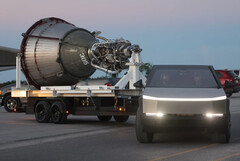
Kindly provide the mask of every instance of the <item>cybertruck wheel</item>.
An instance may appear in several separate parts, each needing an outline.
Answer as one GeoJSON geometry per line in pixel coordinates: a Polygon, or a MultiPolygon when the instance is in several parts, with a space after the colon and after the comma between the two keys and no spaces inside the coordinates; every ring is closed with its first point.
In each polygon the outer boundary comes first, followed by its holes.
{"type": "Polygon", "coordinates": [[[231,121],[230,116],[227,116],[226,121],[226,123],[225,128],[223,132],[217,134],[217,141],[220,143],[226,144],[229,143],[231,134],[231,121]]]}
{"type": "Polygon", "coordinates": [[[114,116],[115,121],[120,122],[126,122],[128,120],[129,116],[129,115],[125,116],[114,116]]]}
{"type": "Polygon", "coordinates": [[[97,116],[100,121],[106,121],[104,122],[109,121],[110,121],[112,117],[113,116],[97,116]]]}
{"type": "Polygon", "coordinates": [[[229,143],[230,139],[230,130],[226,130],[226,132],[222,133],[218,133],[217,136],[217,142],[225,144],[229,143]]]}
{"type": "Polygon", "coordinates": [[[144,131],[143,121],[141,115],[142,115],[140,107],[139,107],[137,111],[136,120],[136,134],[137,140],[141,143],[151,143],[153,139],[153,133],[148,132],[144,131]]]}
{"type": "Polygon", "coordinates": [[[228,98],[232,96],[233,93],[226,93],[226,95],[228,98]]]}
{"type": "Polygon", "coordinates": [[[51,119],[53,123],[58,124],[62,124],[66,122],[67,118],[66,110],[65,105],[61,102],[59,101],[54,102],[51,106],[51,119]]]}
{"type": "Polygon", "coordinates": [[[15,98],[10,96],[12,95],[7,95],[5,99],[4,100],[4,107],[7,112],[14,112],[14,109],[18,109],[21,105],[20,106],[20,102],[19,98],[15,98]]]}
{"type": "Polygon", "coordinates": [[[35,118],[37,122],[42,123],[48,123],[50,120],[51,115],[50,110],[50,104],[48,102],[44,101],[40,101],[40,103],[39,101],[35,107],[35,118]]]}

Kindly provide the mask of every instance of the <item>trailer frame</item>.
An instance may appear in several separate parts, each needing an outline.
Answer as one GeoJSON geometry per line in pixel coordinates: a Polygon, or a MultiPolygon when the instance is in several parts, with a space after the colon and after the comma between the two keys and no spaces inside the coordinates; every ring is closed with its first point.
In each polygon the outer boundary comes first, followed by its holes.
{"type": "MultiPolygon", "coordinates": [[[[114,116],[116,121],[124,122],[127,119],[118,119],[121,118],[128,118],[129,115],[136,115],[136,112],[139,105],[138,101],[142,94],[143,89],[134,87],[134,83],[141,81],[144,86],[146,83],[146,79],[139,70],[139,66],[142,64],[140,56],[140,53],[133,51],[129,63],[125,64],[130,67],[123,77],[113,86],[102,85],[88,86],[43,86],[38,90],[33,90],[29,87],[25,89],[21,88],[21,68],[20,64],[21,60],[21,53],[17,54],[16,61],[16,87],[13,87],[11,93],[12,97],[26,97],[28,100],[25,106],[27,114],[35,114],[36,120],[39,122],[47,122],[51,119],[48,118],[43,121],[37,119],[38,115],[38,111],[41,106],[43,110],[42,113],[52,113],[51,118],[53,120],[52,116],[56,114],[51,110],[55,107],[61,109],[60,111],[63,118],[70,114],[75,115],[88,115],[107,116],[114,116]]],[[[66,119],[61,120],[54,123],[63,123],[66,119]]],[[[46,115],[50,118],[50,114],[46,115]]]]}

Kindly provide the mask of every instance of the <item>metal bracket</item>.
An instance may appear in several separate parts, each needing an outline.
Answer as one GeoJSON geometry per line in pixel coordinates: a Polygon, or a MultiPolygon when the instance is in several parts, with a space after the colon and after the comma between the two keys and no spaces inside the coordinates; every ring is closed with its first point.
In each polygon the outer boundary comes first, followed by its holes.
{"type": "Polygon", "coordinates": [[[20,89],[21,87],[21,59],[22,53],[18,53],[16,57],[16,89],[20,89]]]}
{"type": "Polygon", "coordinates": [[[115,86],[115,88],[124,89],[127,84],[129,83],[129,89],[135,89],[137,88],[133,86],[133,84],[140,80],[142,80],[144,87],[146,84],[146,77],[142,75],[142,74],[139,70],[139,66],[143,64],[142,63],[140,57],[140,53],[136,52],[133,52],[131,58],[130,57],[130,62],[125,65],[127,65],[129,66],[129,70],[128,70],[127,74],[122,77],[115,86]]]}
{"type": "Polygon", "coordinates": [[[91,90],[88,89],[87,92],[87,97],[91,97],[91,90]]]}

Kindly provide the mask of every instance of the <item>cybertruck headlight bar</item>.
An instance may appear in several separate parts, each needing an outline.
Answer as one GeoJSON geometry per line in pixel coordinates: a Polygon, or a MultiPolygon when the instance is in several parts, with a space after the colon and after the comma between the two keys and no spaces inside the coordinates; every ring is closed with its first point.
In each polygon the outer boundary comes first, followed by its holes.
{"type": "Polygon", "coordinates": [[[221,113],[206,113],[205,116],[209,118],[218,117],[223,117],[223,114],[221,113]]]}
{"type": "Polygon", "coordinates": [[[165,115],[162,113],[146,113],[146,116],[152,116],[163,117],[165,115]]]}
{"type": "Polygon", "coordinates": [[[184,101],[188,102],[192,102],[199,101],[199,102],[206,101],[214,101],[225,100],[226,98],[226,96],[215,97],[211,98],[165,98],[155,97],[151,96],[143,95],[143,99],[153,100],[160,101],[181,101],[186,102],[184,101]]]}

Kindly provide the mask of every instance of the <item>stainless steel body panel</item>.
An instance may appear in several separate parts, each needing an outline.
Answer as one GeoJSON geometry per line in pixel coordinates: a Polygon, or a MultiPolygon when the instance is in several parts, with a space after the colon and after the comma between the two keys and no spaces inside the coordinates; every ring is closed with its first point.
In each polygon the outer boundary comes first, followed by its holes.
{"type": "Polygon", "coordinates": [[[224,92],[223,88],[218,88],[220,89],[214,88],[154,88],[147,87],[144,91],[144,95],[156,97],[163,98],[213,98],[221,96],[225,96],[225,92],[224,92]]]}
{"type": "MultiPolygon", "coordinates": [[[[148,78],[148,82],[143,93],[142,99],[139,100],[141,102],[137,116],[136,129],[137,138],[141,141],[143,134],[146,134],[150,136],[156,133],[177,132],[197,131],[206,133],[216,134],[219,142],[226,143],[228,142],[230,138],[231,116],[229,108],[229,102],[212,66],[197,66],[193,65],[189,66],[185,65],[167,65],[163,66],[160,65],[154,66],[148,78]]],[[[152,137],[148,140],[152,141],[152,137]]]]}

